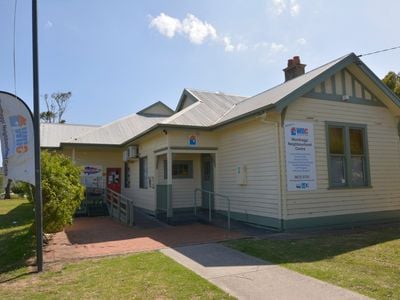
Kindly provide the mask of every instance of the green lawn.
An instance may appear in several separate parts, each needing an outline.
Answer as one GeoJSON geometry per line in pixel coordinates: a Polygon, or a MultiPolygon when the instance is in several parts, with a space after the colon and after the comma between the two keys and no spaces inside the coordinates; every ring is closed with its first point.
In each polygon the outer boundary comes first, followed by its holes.
{"type": "Polygon", "coordinates": [[[197,275],[158,252],[151,252],[113,258],[106,258],[95,260],[87,260],[76,263],[67,264],[57,271],[47,271],[40,275],[29,276],[0,286],[0,299],[73,299],[77,298],[84,299],[228,299],[229,296],[197,275]]]}
{"type": "Polygon", "coordinates": [[[241,240],[226,242],[227,245],[246,253],[283,266],[293,270],[352,290],[377,299],[400,299],[400,225],[377,228],[372,230],[359,229],[339,234],[328,234],[310,238],[287,240],[241,240]]]}
{"type": "Polygon", "coordinates": [[[33,219],[32,207],[26,200],[0,200],[0,299],[113,299],[205,299],[226,299],[231,298],[218,288],[159,252],[153,252],[110,258],[86,260],[76,263],[54,266],[40,274],[29,273],[27,268],[26,259],[33,256],[34,241],[30,229],[33,219]]]}
{"type": "Polygon", "coordinates": [[[34,240],[31,228],[34,217],[33,207],[27,200],[21,199],[15,199],[11,200],[0,200],[0,282],[12,277],[14,277],[24,273],[27,271],[27,265],[26,260],[33,256],[34,240]]]}

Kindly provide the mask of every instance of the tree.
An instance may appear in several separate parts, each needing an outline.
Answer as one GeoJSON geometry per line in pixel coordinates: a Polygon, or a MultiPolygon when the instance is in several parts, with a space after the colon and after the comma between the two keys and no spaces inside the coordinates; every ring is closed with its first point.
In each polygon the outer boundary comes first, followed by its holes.
{"type": "Polygon", "coordinates": [[[400,97],[400,73],[395,74],[397,73],[390,71],[384,78],[382,81],[399,97],[400,97]]]}
{"type": "MultiPolygon", "coordinates": [[[[45,233],[51,233],[61,231],[65,225],[72,223],[74,214],[84,197],[84,187],[80,182],[81,168],[74,165],[70,158],[62,154],[54,152],[42,151],[41,156],[41,162],[43,213],[43,225],[45,233]]],[[[33,202],[32,195],[35,195],[34,190],[30,191],[31,186],[28,184],[24,184],[25,193],[31,202],[33,202]]]]}
{"type": "Polygon", "coordinates": [[[50,97],[47,93],[43,97],[47,110],[40,113],[40,118],[46,123],[65,123],[63,116],[67,108],[70,99],[73,93],[69,92],[55,92],[57,93],[52,93],[50,97]]]}

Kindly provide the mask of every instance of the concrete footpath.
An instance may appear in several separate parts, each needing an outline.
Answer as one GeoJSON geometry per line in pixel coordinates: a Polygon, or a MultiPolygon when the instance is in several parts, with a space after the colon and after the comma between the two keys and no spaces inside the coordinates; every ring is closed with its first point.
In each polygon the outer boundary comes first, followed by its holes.
{"type": "Polygon", "coordinates": [[[314,299],[369,299],[369,298],[353,292],[321,281],[269,263],[217,243],[206,244],[165,249],[159,250],[163,253],[176,261],[214,284],[231,295],[240,299],[305,299],[309,300],[314,299]]]}

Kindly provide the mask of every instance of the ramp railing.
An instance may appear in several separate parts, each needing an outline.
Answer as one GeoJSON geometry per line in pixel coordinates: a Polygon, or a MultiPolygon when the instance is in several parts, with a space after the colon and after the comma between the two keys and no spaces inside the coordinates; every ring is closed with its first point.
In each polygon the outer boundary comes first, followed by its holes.
{"type": "Polygon", "coordinates": [[[121,194],[114,191],[107,187],[107,195],[106,200],[109,211],[111,217],[116,219],[130,226],[133,226],[135,222],[134,217],[134,201],[131,199],[121,194]]]}
{"type": "Polygon", "coordinates": [[[211,224],[212,218],[212,200],[216,198],[221,198],[225,200],[226,207],[227,221],[227,226],[229,231],[231,227],[231,220],[230,203],[230,199],[228,196],[224,195],[211,191],[199,188],[194,189],[194,199],[193,203],[194,209],[194,215],[197,216],[198,214],[197,197],[198,193],[201,193],[201,195],[208,194],[207,201],[208,199],[208,220],[211,224]]]}

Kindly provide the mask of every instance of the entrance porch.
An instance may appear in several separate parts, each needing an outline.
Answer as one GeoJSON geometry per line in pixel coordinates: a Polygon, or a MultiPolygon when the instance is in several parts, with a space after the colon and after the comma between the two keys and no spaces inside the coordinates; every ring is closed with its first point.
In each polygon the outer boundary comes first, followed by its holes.
{"type": "Polygon", "coordinates": [[[210,217],[214,216],[217,210],[227,210],[227,204],[223,204],[224,201],[214,196],[217,152],[217,148],[203,148],[203,149],[183,147],[179,148],[171,147],[156,153],[155,163],[156,199],[156,216],[160,219],[173,224],[195,221],[210,221],[210,217]]]}

